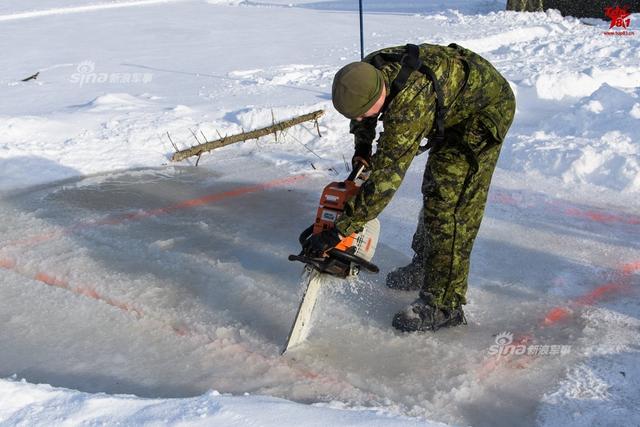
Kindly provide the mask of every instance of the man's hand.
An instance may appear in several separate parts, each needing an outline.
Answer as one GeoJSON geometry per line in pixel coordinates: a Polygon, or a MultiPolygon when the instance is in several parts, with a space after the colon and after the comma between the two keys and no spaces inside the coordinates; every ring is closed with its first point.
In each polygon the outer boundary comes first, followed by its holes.
{"type": "Polygon", "coordinates": [[[321,233],[312,235],[306,242],[304,248],[304,252],[312,256],[320,257],[327,251],[336,246],[342,239],[336,229],[332,227],[332,229],[322,231],[321,233]]]}
{"type": "Polygon", "coordinates": [[[355,169],[358,164],[361,164],[365,166],[365,168],[369,168],[371,163],[371,153],[372,149],[371,145],[365,144],[356,144],[354,155],[352,159],[352,167],[355,169]]]}

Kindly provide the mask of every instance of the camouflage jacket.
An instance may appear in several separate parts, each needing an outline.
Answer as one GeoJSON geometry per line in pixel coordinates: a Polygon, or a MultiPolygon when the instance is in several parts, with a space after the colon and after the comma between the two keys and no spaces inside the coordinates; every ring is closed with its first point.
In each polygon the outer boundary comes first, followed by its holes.
{"type": "MultiPolygon", "coordinates": [[[[413,71],[406,84],[387,107],[380,119],[384,128],[377,142],[376,151],[372,158],[370,175],[357,196],[348,203],[344,214],[336,223],[337,230],[344,235],[360,231],[366,222],[378,216],[394,195],[418,149],[423,138],[428,137],[435,131],[435,93],[430,79],[419,71],[413,71]]],[[[479,117],[497,141],[502,142],[513,118],[515,99],[508,83],[490,63],[475,53],[456,45],[443,46],[422,44],[420,48],[420,59],[432,69],[441,86],[444,97],[445,115],[445,129],[460,124],[472,117],[479,117]]],[[[404,54],[405,46],[397,46],[370,53],[364,60],[377,66],[382,73],[388,89],[402,66],[399,62],[381,62],[379,57],[373,61],[378,52],[404,54]]],[[[351,120],[350,131],[354,134],[356,147],[364,144],[370,148],[376,135],[377,118],[373,117],[361,121],[351,120]]]]}

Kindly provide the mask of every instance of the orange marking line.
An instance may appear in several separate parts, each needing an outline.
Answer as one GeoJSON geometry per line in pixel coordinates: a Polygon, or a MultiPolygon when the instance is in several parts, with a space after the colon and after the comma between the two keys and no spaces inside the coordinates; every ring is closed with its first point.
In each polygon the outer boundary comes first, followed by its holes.
{"type": "MultiPolygon", "coordinates": [[[[617,270],[619,277],[618,281],[603,284],[571,301],[565,306],[557,306],[550,309],[539,326],[541,328],[553,326],[570,317],[575,312],[571,307],[580,306],[591,306],[608,297],[617,295],[631,290],[631,285],[628,281],[629,277],[636,272],[640,271],[640,261],[622,264],[617,270]]],[[[497,369],[501,364],[515,367],[520,369],[524,369],[537,360],[537,356],[529,355],[523,355],[519,358],[512,354],[500,357],[493,357],[485,361],[477,371],[477,375],[480,379],[484,379],[488,377],[490,373],[497,369]]],[[[525,345],[533,341],[534,336],[526,334],[522,334],[514,338],[513,344],[518,345],[520,344],[525,345]]]]}
{"type": "MultiPolygon", "coordinates": [[[[269,366],[281,366],[289,369],[297,376],[331,386],[335,386],[345,389],[364,393],[369,399],[380,402],[385,400],[373,393],[363,391],[336,375],[321,374],[305,367],[295,366],[295,362],[284,358],[265,355],[251,349],[241,342],[229,342],[229,338],[213,338],[205,334],[200,333],[185,326],[177,326],[159,319],[152,317],[151,320],[160,322],[165,329],[180,337],[192,337],[201,339],[207,344],[215,344],[228,350],[232,348],[246,357],[262,362],[269,366]]],[[[0,268],[13,271],[27,278],[35,280],[48,286],[60,288],[78,295],[99,301],[133,315],[138,319],[145,317],[145,312],[141,309],[132,304],[126,303],[101,294],[92,287],[84,286],[73,286],[67,281],[59,277],[42,272],[37,272],[34,276],[17,267],[16,263],[13,259],[5,258],[0,258],[0,268]]]]}
{"type": "Polygon", "coordinates": [[[287,184],[291,184],[308,176],[302,174],[278,179],[265,183],[252,186],[244,187],[220,193],[216,193],[197,198],[189,199],[168,206],[150,210],[127,214],[111,219],[101,220],[84,224],[81,226],[110,225],[116,225],[128,221],[137,220],[146,218],[170,213],[178,210],[192,208],[247,194],[254,193],[287,184]]]}
{"type": "Polygon", "coordinates": [[[133,221],[170,213],[179,210],[193,208],[227,199],[258,192],[284,185],[291,184],[308,177],[306,174],[301,174],[277,179],[260,184],[240,188],[220,193],[214,193],[197,198],[189,199],[164,207],[121,215],[117,217],[94,221],[80,222],[57,231],[48,232],[22,239],[18,239],[7,243],[2,248],[20,246],[34,246],[52,240],[81,229],[106,225],[117,225],[129,221],[133,221]]]}
{"type": "Polygon", "coordinates": [[[489,200],[500,204],[518,206],[518,201],[512,195],[507,192],[503,190],[498,190],[498,191],[490,193],[489,200]]]}
{"type": "Polygon", "coordinates": [[[622,265],[621,269],[624,275],[631,275],[635,273],[640,271],[640,261],[629,263],[622,265]]]}
{"type": "Polygon", "coordinates": [[[64,289],[73,293],[103,302],[111,306],[115,307],[132,314],[139,318],[143,315],[142,310],[134,306],[117,300],[100,294],[97,290],[92,287],[84,286],[73,286],[67,281],[59,277],[42,272],[38,272],[33,275],[20,269],[13,259],[0,258],[0,268],[7,270],[13,271],[20,275],[44,284],[50,286],[64,289]]]}
{"type": "MultiPolygon", "coordinates": [[[[584,219],[605,224],[612,223],[620,223],[632,225],[640,225],[640,217],[631,214],[608,212],[602,212],[590,209],[584,209],[568,205],[570,203],[560,200],[543,200],[539,202],[534,201],[527,203],[530,205],[536,205],[538,204],[545,205],[553,210],[561,213],[567,216],[584,219]]],[[[489,194],[489,200],[492,202],[505,205],[509,205],[518,207],[522,204],[507,190],[497,190],[489,194]]]]}
{"type": "Polygon", "coordinates": [[[16,265],[14,260],[11,259],[5,258],[0,258],[0,268],[10,270],[14,269],[16,265]]]}
{"type": "MultiPolygon", "coordinates": [[[[306,175],[296,175],[261,184],[209,195],[198,198],[186,200],[166,207],[124,215],[117,218],[81,223],[75,225],[59,231],[51,232],[12,242],[13,245],[20,244],[38,244],[69,233],[81,228],[104,225],[115,225],[127,221],[142,219],[163,214],[167,214],[177,210],[196,207],[226,199],[260,191],[294,182],[307,177],[306,175]]],[[[100,294],[96,289],[85,286],[73,286],[67,281],[58,277],[42,272],[38,272],[33,276],[20,270],[13,259],[5,258],[0,258],[0,268],[14,271],[19,274],[47,285],[60,288],[85,297],[100,301],[133,315],[138,319],[144,316],[143,310],[132,305],[100,294]]],[[[273,357],[266,356],[250,349],[243,343],[226,343],[227,339],[212,338],[183,326],[175,326],[168,323],[162,322],[165,327],[176,335],[182,337],[204,337],[208,344],[216,343],[223,347],[235,347],[241,353],[270,365],[273,357]]],[[[290,369],[297,375],[303,378],[356,391],[361,391],[357,387],[335,375],[321,374],[306,368],[294,366],[294,362],[278,357],[275,363],[290,369]]],[[[375,394],[368,392],[362,392],[370,399],[380,402],[386,400],[375,394]]]]}
{"type": "Polygon", "coordinates": [[[549,310],[543,321],[543,325],[551,325],[560,321],[570,316],[573,312],[567,307],[563,307],[559,306],[553,308],[549,310]]]}
{"type": "MultiPolygon", "coordinates": [[[[511,354],[503,355],[493,356],[484,362],[476,371],[476,375],[479,379],[484,380],[494,371],[502,365],[505,365],[522,369],[529,363],[533,356],[529,355],[522,355],[521,359],[516,359],[514,363],[515,355],[511,354]]],[[[529,334],[515,335],[511,344],[516,346],[523,345],[525,346],[533,342],[533,336],[529,334]]]]}
{"type": "MultiPolygon", "coordinates": [[[[37,244],[65,234],[80,228],[104,225],[116,225],[127,221],[136,220],[169,213],[181,209],[196,207],[226,199],[260,191],[302,179],[306,175],[299,175],[271,181],[267,183],[214,194],[198,198],[186,200],[166,207],[124,215],[117,218],[77,224],[61,231],[46,233],[17,241],[12,244],[37,244]]],[[[95,289],[87,287],[72,287],[65,280],[38,271],[34,279],[48,285],[65,289],[80,295],[104,302],[112,306],[135,315],[138,319],[144,315],[142,311],[128,304],[117,301],[99,294],[95,289]]],[[[640,220],[633,217],[626,218],[615,214],[606,214],[574,208],[568,208],[563,211],[568,215],[581,217],[600,222],[624,222],[630,224],[640,224],[640,220]]],[[[609,283],[599,287],[575,300],[576,305],[592,305],[607,295],[629,288],[629,284],[609,283]]],[[[567,307],[555,307],[548,312],[544,324],[548,326],[570,315],[572,311],[567,307]]],[[[286,365],[303,377],[311,379],[322,378],[319,373],[293,366],[286,360],[286,365]]],[[[640,269],[640,261],[633,263],[626,264],[620,269],[625,276],[632,274],[640,269]]],[[[169,326],[171,330],[178,336],[192,336],[197,334],[184,327],[169,326]]],[[[15,261],[8,259],[0,259],[0,268],[17,271],[15,261]]],[[[500,203],[507,204],[517,204],[516,200],[510,196],[501,195],[492,199],[500,203]]],[[[270,359],[247,348],[240,343],[236,343],[242,351],[265,361],[270,359]]],[[[325,377],[331,383],[346,384],[351,388],[358,389],[349,383],[338,378],[325,377]]],[[[517,338],[516,342],[529,342],[530,336],[524,335],[523,338],[517,338]]],[[[528,364],[521,364],[516,366],[523,369],[528,364]]],[[[221,341],[207,337],[209,342],[221,341]]],[[[494,362],[492,368],[497,368],[497,361],[488,361],[494,362]]],[[[488,363],[483,366],[488,367],[492,363],[488,363]]],[[[530,356],[531,362],[535,359],[530,356]]],[[[369,393],[370,396],[379,397],[369,393]]],[[[504,361],[510,363],[509,359],[504,361]]]]}
{"type": "MultiPolygon", "coordinates": [[[[176,210],[200,206],[229,198],[257,192],[303,179],[307,175],[297,175],[271,181],[266,183],[214,194],[187,200],[162,208],[124,215],[118,218],[77,224],[60,231],[50,232],[13,242],[15,244],[36,244],[71,232],[76,229],[80,228],[103,225],[115,225],[127,221],[141,219],[168,213],[176,210]]],[[[96,289],[86,286],[73,286],[67,281],[59,277],[42,272],[32,275],[18,268],[15,261],[9,258],[0,258],[0,268],[13,271],[23,276],[37,281],[46,285],[66,290],[78,295],[97,300],[140,318],[144,316],[143,310],[132,305],[100,294],[96,289]]],[[[205,336],[207,344],[216,343],[224,347],[235,346],[240,352],[269,364],[272,358],[260,354],[248,348],[242,343],[227,343],[223,340],[200,334],[183,326],[174,326],[163,322],[164,326],[178,336],[183,337],[205,336]]],[[[360,390],[348,382],[336,376],[322,375],[309,369],[293,366],[293,362],[282,358],[277,358],[276,362],[285,366],[301,377],[329,384],[334,384],[354,390],[360,390]]],[[[370,393],[364,393],[371,399],[383,400],[380,396],[370,393]]]]}
{"type": "Polygon", "coordinates": [[[640,270],[640,261],[624,264],[618,268],[619,280],[601,285],[581,296],[575,299],[566,306],[557,306],[548,311],[543,321],[543,325],[548,326],[556,323],[570,316],[573,312],[571,305],[586,306],[593,305],[609,296],[628,291],[632,288],[628,281],[629,276],[640,270]]]}
{"type": "Polygon", "coordinates": [[[571,207],[572,208],[565,208],[563,211],[564,214],[570,216],[587,219],[597,222],[604,223],[614,223],[616,222],[634,225],[640,224],[640,218],[629,215],[624,215],[593,211],[594,210],[583,210],[571,207]]]}
{"type": "Polygon", "coordinates": [[[576,299],[575,303],[579,305],[593,305],[606,297],[624,290],[629,289],[629,285],[620,283],[608,283],[598,287],[590,292],[576,299]]]}

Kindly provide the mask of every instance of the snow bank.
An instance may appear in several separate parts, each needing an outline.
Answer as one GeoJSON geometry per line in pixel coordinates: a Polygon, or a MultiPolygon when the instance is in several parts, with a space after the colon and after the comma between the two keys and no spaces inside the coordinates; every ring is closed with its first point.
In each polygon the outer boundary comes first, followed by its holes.
{"type": "Polygon", "coordinates": [[[135,165],[144,166],[160,165],[167,162],[168,153],[173,149],[166,132],[185,138],[182,132],[195,124],[190,117],[191,111],[188,107],[178,105],[157,114],[163,108],[151,96],[143,95],[135,96],[124,93],[107,93],[80,105],[72,106],[63,112],[42,116],[0,116],[0,191],[31,186],[59,179],[64,179],[80,175],[88,175],[108,169],[113,170],[129,168],[135,165]],[[33,174],[35,164],[39,173],[33,174]]]}
{"type": "Polygon", "coordinates": [[[282,399],[260,396],[231,396],[212,391],[201,396],[187,399],[146,399],[123,395],[91,394],[43,385],[33,385],[24,381],[0,380],[0,424],[40,426],[63,425],[171,425],[208,426],[215,425],[244,427],[248,425],[273,426],[315,426],[319,427],[342,426],[411,426],[436,427],[444,424],[413,418],[387,415],[373,409],[342,410],[329,407],[298,404],[282,399]]]}
{"type": "Polygon", "coordinates": [[[617,69],[613,69],[603,70],[594,66],[591,70],[584,72],[576,72],[568,71],[559,73],[549,74],[543,73],[538,76],[535,83],[536,90],[538,97],[542,99],[561,100],[566,97],[570,97],[581,98],[590,96],[598,89],[604,85],[614,86],[624,88],[635,88],[640,86],[640,67],[624,67],[617,69]]]}
{"type": "Polygon", "coordinates": [[[530,42],[543,37],[547,36],[552,32],[549,28],[541,26],[528,27],[525,32],[521,29],[514,29],[483,37],[458,41],[460,44],[478,53],[490,52],[507,45],[526,42],[530,42]]]}
{"type": "MultiPolygon", "coordinates": [[[[505,146],[500,162],[501,167],[511,170],[521,170],[547,176],[557,177],[567,184],[585,183],[595,185],[624,193],[640,193],[640,141],[638,135],[640,124],[637,114],[640,97],[640,89],[624,90],[610,86],[606,83],[598,83],[598,88],[588,95],[580,98],[578,102],[569,105],[562,111],[544,119],[535,132],[516,134],[513,142],[505,146]]],[[[571,90],[572,84],[566,84],[564,93],[578,94],[571,90]]],[[[583,86],[585,93],[592,90],[583,86]]]]}

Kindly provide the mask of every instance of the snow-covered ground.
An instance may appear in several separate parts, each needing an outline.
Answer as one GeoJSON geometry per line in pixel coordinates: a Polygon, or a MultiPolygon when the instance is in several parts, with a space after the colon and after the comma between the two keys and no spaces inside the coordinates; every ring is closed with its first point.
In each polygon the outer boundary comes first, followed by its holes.
{"type": "MultiPolygon", "coordinates": [[[[285,260],[297,250],[297,235],[312,220],[319,193],[326,183],[345,175],[344,160],[352,156],[347,122],[331,109],[330,86],[335,70],[360,56],[355,1],[262,1],[137,0],[133,1],[11,0],[0,3],[0,91],[0,379],[0,425],[107,424],[338,425],[548,425],[639,425],[640,373],[637,366],[640,333],[638,294],[640,254],[640,36],[607,36],[608,22],[565,18],[556,13],[506,13],[501,1],[366,2],[366,50],[409,42],[458,43],[485,55],[510,81],[519,101],[516,119],[502,150],[484,221],[472,257],[467,327],[416,336],[399,335],[390,326],[390,317],[415,296],[385,289],[384,274],[411,259],[409,245],[420,203],[419,191],[426,155],[416,158],[398,194],[382,216],[382,237],[376,260],[383,272],[348,282],[329,280],[322,294],[308,342],[285,358],[278,355],[300,299],[300,266],[285,260]],[[240,144],[204,155],[196,169],[192,160],[171,165],[172,142],[183,148],[203,139],[259,127],[319,108],[328,110],[320,122],[321,139],[309,123],[278,136],[240,144]],[[552,354],[495,357],[490,346],[511,341],[533,352],[552,354]],[[38,79],[20,82],[39,70],[38,79]]],[[[632,15],[632,31],[640,18],[632,15]]]]}

